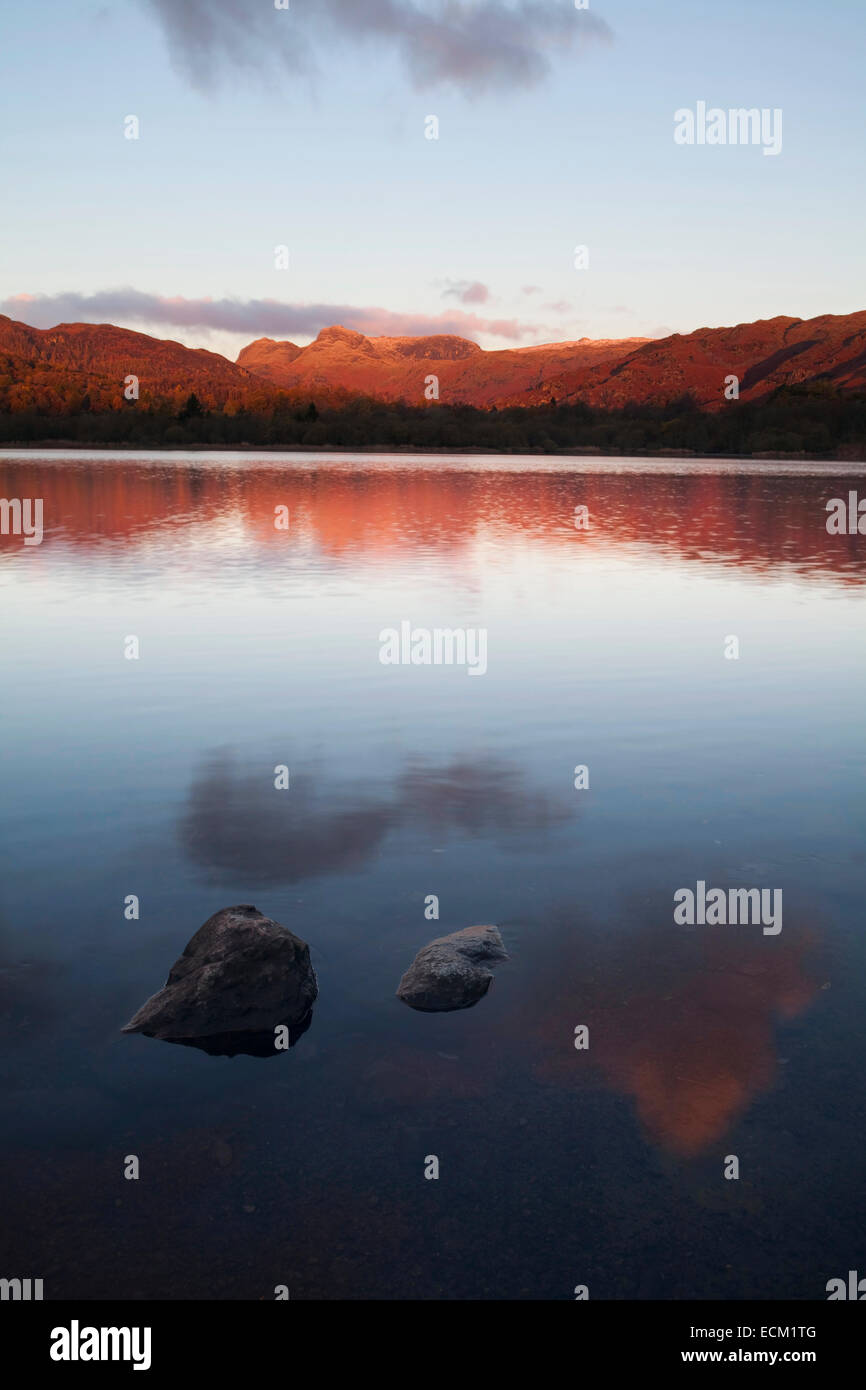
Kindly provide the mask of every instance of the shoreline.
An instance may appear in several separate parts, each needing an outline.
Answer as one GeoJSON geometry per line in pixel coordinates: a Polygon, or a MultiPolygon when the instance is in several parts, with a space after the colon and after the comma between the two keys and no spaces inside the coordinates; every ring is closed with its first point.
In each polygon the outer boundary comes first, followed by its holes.
{"type": "Polygon", "coordinates": [[[163,444],[123,443],[103,444],[54,439],[35,441],[10,441],[0,445],[0,452],[48,450],[67,452],[76,451],[111,454],[120,452],[127,453],[203,454],[248,452],[253,453],[302,454],[319,453],[327,455],[372,453],[442,456],[464,455],[561,457],[640,458],[698,458],[751,461],[774,460],[849,464],[866,463],[866,451],[858,451],[857,456],[843,457],[812,451],[764,451],[749,453],[715,453],[686,448],[657,450],[635,449],[627,452],[580,446],[569,449],[519,449],[509,450],[467,446],[440,447],[400,445],[250,444],[207,444],[189,443],[177,448],[163,444]]]}

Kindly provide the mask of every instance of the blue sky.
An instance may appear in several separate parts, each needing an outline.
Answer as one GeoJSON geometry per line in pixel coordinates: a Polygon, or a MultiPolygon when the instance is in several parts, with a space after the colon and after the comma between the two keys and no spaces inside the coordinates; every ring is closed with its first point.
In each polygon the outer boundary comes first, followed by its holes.
{"type": "Polygon", "coordinates": [[[570,0],[470,0],[456,9],[438,0],[310,0],[292,0],[288,13],[265,0],[128,0],[102,5],[2,0],[0,153],[5,187],[0,276],[1,311],[43,327],[69,319],[109,321],[235,355],[242,344],[264,334],[306,342],[327,322],[384,332],[458,331],[490,348],[573,338],[651,335],[789,314],[845,313],[866,307],[863,272],[866,7],[861,0],[760,0],[723,4],[700,0],[590,0],[590,12],[577,14],[570,0]],[[783,150],[774,158],[753,145],[676,145],[674,112],[701,102],[720,107],[782,108],[783,150]],[[527,77],[498,44],[518,10],[536,70],[527,77]],[[452,45],[436,73],[422,67],[449,16],[452,45]],[[246,12],[239,41],[208,47],[233,10],[246,12]],[[400,39],[426,16],[433,24],[413,47],[400,39]],[[140,119],[140,139],[124,139],[124,117],[140,119]],[[274,247],[289,246],[289,270],[275,269],[274,247]],[[589,247],[589,269],[573,268],[577,244],[589,247]],[[425,139],[426,116],[439,120],[439,140],[425,139]],[[611,39],[586,31],[604,22],[611,39]],[[555,46],[543,46],[555,22],[555,46]]]}

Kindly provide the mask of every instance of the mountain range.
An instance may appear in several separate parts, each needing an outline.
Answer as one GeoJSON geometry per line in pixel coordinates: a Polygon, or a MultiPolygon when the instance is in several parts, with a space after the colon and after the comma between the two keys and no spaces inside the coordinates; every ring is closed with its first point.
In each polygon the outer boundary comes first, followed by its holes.
{"type": "Polygon", "coordinates": [[[219,354],[110,325],[64,324],[43,331],[0,315],[0,408],[11,411],[121,408],[125,381],[135,375],[142,404],[182,405],[192,393],[207,409],[268,409],[283,391],[297,401],[336,404],[359,396],[424,405],[430,399],[488,409],[581,401],[606,410],[630,404],[665,404],[690,392],[702,408],[712,410],[724,404],[726,379],[737,376],[740,399],[759,400],[785,384],[824,383],[845,393],[866,389],[866,310],[846,315],[824,315],[808,320],[783,316],[727,328],[706,328],[662,338],[590,339],[490,351],[458,336],[368,337],[340,326],[327,327],[307,346],[262,337],[242,349],[235,364],[219,354]]]}

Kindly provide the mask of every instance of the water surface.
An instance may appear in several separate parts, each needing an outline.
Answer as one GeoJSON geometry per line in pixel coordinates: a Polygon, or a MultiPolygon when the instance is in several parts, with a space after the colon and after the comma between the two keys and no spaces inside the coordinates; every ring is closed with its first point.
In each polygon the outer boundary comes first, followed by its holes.
{"type": "Polygon", "coordinates": [[[43,498],[46,536],[39,547],[0,536],[4,789],[0,811],[0,1066],[3,1082],[1,1274],[44,1278],[46,1297],[270,1298],[281,1283],[297,1298],[570,1298],[579,1283],[595,1298],[825,1298],[825,1282],[863,1264],[864,716],[866,537],[827,535],[825,502],[866,485],[861,466],[754,462],[293,454],[16,455],[0,455],[0,496],[43,498]],[[231,903],[251,903],[310,941],[321,990],[311,1026],[286,1055],[224,1058],[119,1032],[208,915],[231,903]],[[434,936],[485,921],[499,924],[511,958],[476,1008],[443,1016],[411,1012],[393,994],[416,950],[434,936]],[[416,627],[486,628],[489,670],[478,679],[458,667],[383,667],[378,634],[406,619],[416,627]],[[783,889],[784,928],[675,926],[672,894],[702,879],[713,885],[783,889]],[[274,767],[290,767],[290,791],[274,791],[274,767]],[[426,1155],[440,1158],[440,1180],[424,1180],[426,1155]],[[140,896],[140,920],[124,919],[127,895],[140,896]],[[589,1052],[573,1047],[578,1024],[590,1027],[589,1052]],[[739,1157],[740,1180],[723,1179],[726,1156],[739,1157]],[[129,1154],[140,1158],[138,1182],[122,1177],[129,1154]],[[289,531],[274,529],[275,507],[289,507],[289,531]],[[589,767],[589,789],[574,790],[575,766],[589,767]],[[139,638],[140,660],[123,658],[128,636],[139,638]],[[439,921],[424,919],[430,894],[439,896],[439,921]]]}

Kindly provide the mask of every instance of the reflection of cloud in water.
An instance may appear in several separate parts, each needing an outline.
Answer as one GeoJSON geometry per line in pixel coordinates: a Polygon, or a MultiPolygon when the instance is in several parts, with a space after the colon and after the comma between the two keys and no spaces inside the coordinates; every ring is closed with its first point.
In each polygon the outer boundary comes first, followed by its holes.
{"type": "Polygon", "coordinates": [[[398,787],[403,820],[409,814],[431,828],[453,828],[474,833],[518,831],[522,834],[545,830],[569,818],[569,812],[542,794],[531,792],[516,766],[502,762],[472,761],[458,760],[439,768],[415,764],[401,777],[398,787]]]}
{"type": "MultiPolygon", "coordinates": [[[[390,831],[413,825],[439,832],[452,828],[463,833],[519,834],[521,847],[529,834],[545,831],[574,813],[530,790],[516,768],[500,760],[460,759],[439,767],[414,763],[396,781],[393,794],[377,796],[358,787],[322,789],[321,780],[309,772],[291,773],[291,791],[278,793],[267,773],[241,773],[228,753],[214,756],[193,780],[180,830],[181,843],[194,862],[227,876],[243,875],[252,884],[291,883],[328,873],[356,871],[365,866],[390,831]]],[[[261,759],[262,769],[269,769],[268,759],[261,759]]]]}
{"type": "Polygon", "coordinates": [[[371,856],[393,823],[393,808],[357,791],[353,805],[341,810],[322,810],[318,780],[310,774],[292,772],[290,792],[276,792],[265,759],[260,773],[240,774],[231,758],[225,755],[212,759],[190,786],[187,810],[181,826],[182,844],[193,861],[230,876],[240,874],[255,884],[290,883],[328,872],[357,869],[371,856]]]}
{"type": "Polygon", "coordinates": [[[613,1089],[634,1098],[640,1119],[652,1140],[671,1152],[691,1157],[722,1138],[757,1094],[770,1088],[776,1072],[775,1020],[803,1013],[818,988],[803,964],[814,943],[807,933],[793,933],[770,942],[729,928],[705,928],[701,937],[668,934],[662,943],[659,929],[618,944],[614,961],[584,961],[582,967],[557,952],[558,984],[553,981],[550,1002],[539,1006],[540,1024],[533,1030],[546,1055],[536,1066],[541,1077],[561,1083],[575,1082],[582,1056],[597,1066],[613,1089]],[[572,1043],[576,1024],[590,1025],[589,1053],[576,1052],[572,1043]]]}

